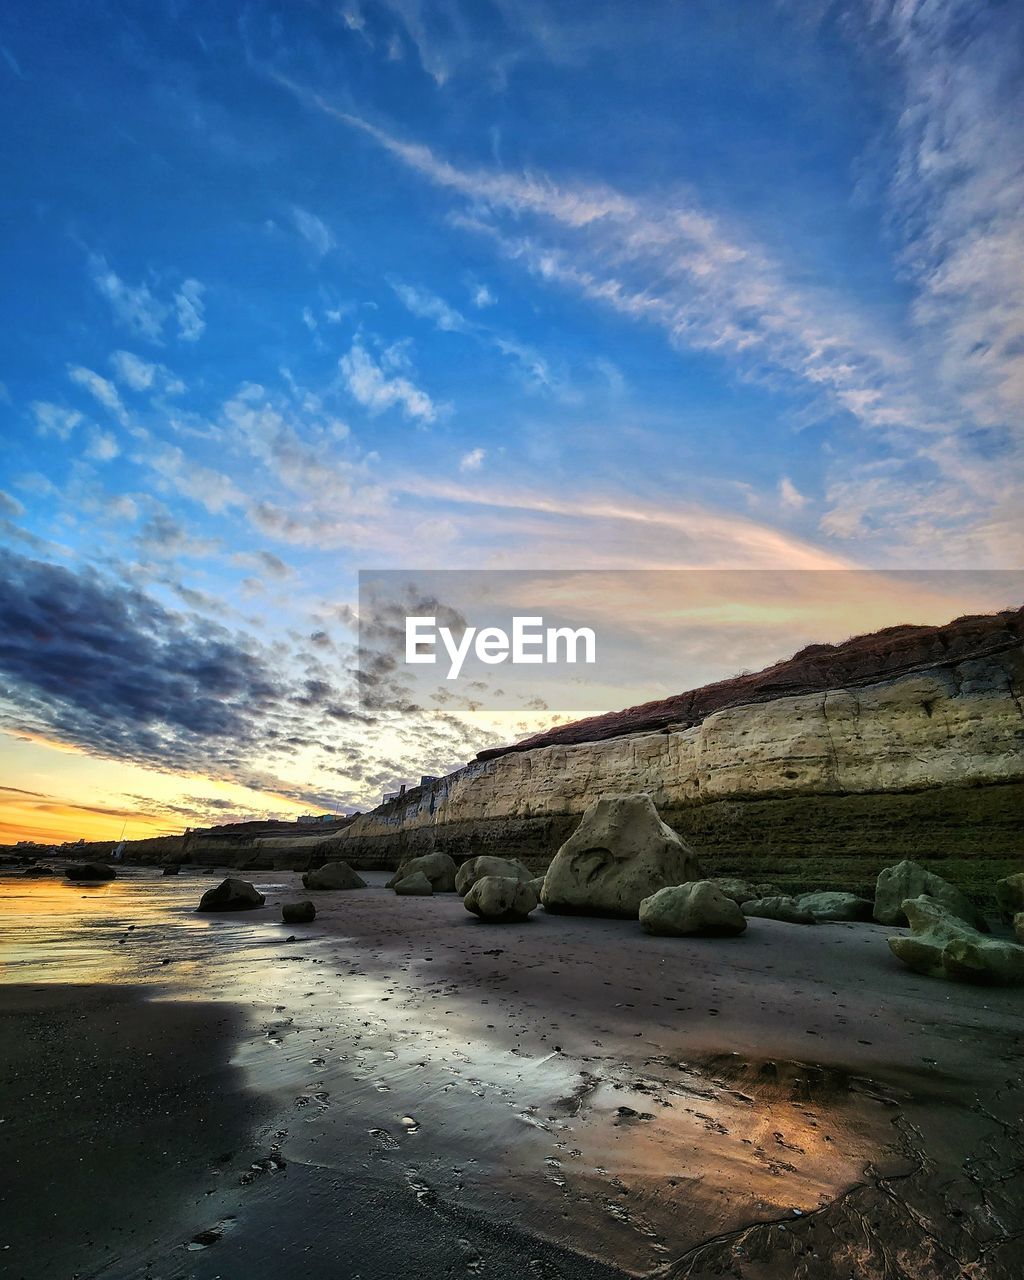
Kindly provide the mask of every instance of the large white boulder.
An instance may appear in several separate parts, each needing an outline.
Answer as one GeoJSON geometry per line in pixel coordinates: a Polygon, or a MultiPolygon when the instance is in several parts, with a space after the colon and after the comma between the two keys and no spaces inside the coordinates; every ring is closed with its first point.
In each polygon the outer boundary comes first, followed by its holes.
{"type": "Polygon", "coordinates": [[[605,796],[593,802],[584,813],[578,828],[557,852],[546,873],[541,898],[547,910],[637,917],[641,901],[663,888],[700,879],[701,870],[695,853],[659,816],[649,794],[605,796]]]}

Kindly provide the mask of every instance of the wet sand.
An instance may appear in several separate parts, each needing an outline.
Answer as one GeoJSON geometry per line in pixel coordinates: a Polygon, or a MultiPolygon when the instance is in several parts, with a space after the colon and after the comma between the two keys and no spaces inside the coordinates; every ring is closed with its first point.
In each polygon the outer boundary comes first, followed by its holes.
{"type": "Polygon", "coordinates": [[[631,922],[544,915],[521,925],[485,926],[453,895],[399,899],[382,888],[313,895],[320,915],[312,926],[282,926],[276,904],[303,893],[290,873],[256,878],[269,907],[242,915],[198,916],[192,910],[212,876],[134,871],[98,889],[14,877],[0,881],[4,1024],[47,1027],[61,1008],[65,1032],[1,1042],[5,1138],[31,1176],[14,1178],[19,1205],[36,1195],[38,1215],[26,1217],[5,1192],[3,1259],[24,1258],[14,1276],[292,1277],[460,1276],[595,1277],[618,1276],[1016,1277],[1024,1210],[1020,1119],[1024,1002],[1020,993],[955,986],[910,974],[889,955],[885,929],[870,925],[790,926],[756,919],[740,940],[649,939],[631,922]],[[59,1083],[104,1075],[111,1077],[105,1102],[85,1093],[65,1112],[30,1095],[59,1098],[59,1083]],[[113,1133],[153,1151],[152,1169],[115,1142],[113,1133]],[[95,1138],[83,1175],[67,1161],[83,1155],[83,1133],[95,1138]]]}

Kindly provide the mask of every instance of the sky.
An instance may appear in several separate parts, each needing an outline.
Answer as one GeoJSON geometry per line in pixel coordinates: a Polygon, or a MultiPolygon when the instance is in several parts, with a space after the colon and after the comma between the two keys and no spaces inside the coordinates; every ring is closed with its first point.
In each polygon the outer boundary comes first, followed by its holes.
{"type": "MultiPolygon", "coordinates": [[[[1024,400],[1024,8],[975,0],[581,3],[547,0],[398,0],[10,3],[0,17],[2,216],[0,323],[0,840],[137,837],[230,818],[366,808],[397,782],[443,771],[547,721],[360,700],[355,669],[359,569],[869,571],[870,592],[794,591],[752,615],[715,605],[698,647],[652,683],[686,687],[878,624],[943,621],[967,610],[1020,604],[977,571],[1024,568],[1021,405],[1024,400]],[[964,571],[908,596],[904,568],[964,571]]],[[[630,679],[605,698],[659,696],[630,679]]]]}

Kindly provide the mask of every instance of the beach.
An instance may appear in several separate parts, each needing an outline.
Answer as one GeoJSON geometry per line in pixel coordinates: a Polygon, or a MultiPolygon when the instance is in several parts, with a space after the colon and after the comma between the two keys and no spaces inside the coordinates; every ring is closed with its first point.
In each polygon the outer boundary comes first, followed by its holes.
{"type": "Polygon", "coordinates": [[[306,895],[293,872],[254,876],[268,906],[252,912],[197,916],[198,897],[220,878],[186,868],[175,878],[136,868],[99,887],[11,875],[0,879],[0,1072],[5,1153],[0,1265],[10,1277],[168,1277],[468,1275],[563,1277],[641,1276],[1013,1277],[1022,1213],[1021,1069],[1024,1029],[1019,992],[941,982],[908,972],[890,955],[883,926],[847,923],[798,926],[755,918],[742,938],[653,938],[629,920],[534,914],[526,924],[484,925],[452,894],[396,898],[373,872],[367,889],[306,895]],[[312,895],[319,913],[313,925],[282,925],[279,902],[312,895]]]}

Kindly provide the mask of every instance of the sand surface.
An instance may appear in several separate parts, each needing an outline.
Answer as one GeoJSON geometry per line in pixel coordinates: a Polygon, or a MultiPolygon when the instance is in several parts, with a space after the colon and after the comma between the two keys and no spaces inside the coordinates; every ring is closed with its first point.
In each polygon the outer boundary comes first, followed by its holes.
{"type": "Polygon", "coordinates": [[[839,924],[799,927],[755,919],[739,940],[650,939],[634,922],[536,914],[524,925],[485,926],[454,895],[396,899],[372,873],[368,890],[305,895],[291,873],[255,877],[269,904],[261,911],[202,917],[193,908],[214,876],[134,870],[98,888],[13,876],[0,878],[0,1136],[4,1143],[0,1212],[0,1271],[13,1277],[378,1277],[390,1276],[601,1277],[629,1275],[780,1277],[1018,1277],[1024,1227],[1024,1150],[1021,1133],[1024,994],[957,986],[913,975],[891,958],[880,926],[839,924]],[[282,926],[279,901],[310,895],[320,914],[311,926],[282,926]]]}

